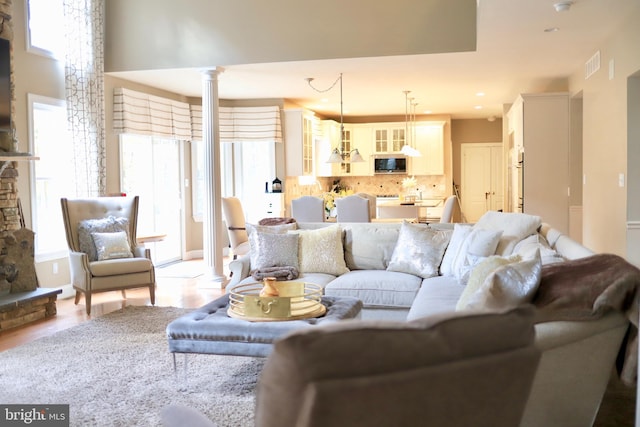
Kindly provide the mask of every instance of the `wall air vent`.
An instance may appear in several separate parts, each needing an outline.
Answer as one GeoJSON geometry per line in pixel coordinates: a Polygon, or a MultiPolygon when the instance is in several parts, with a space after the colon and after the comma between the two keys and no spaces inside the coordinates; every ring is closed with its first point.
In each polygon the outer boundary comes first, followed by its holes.
{"type": "Polygon", "coordinates": [[[586,62],[585,67],[585,80],[587,79],[594,74],[600,69],[600,51],[598,51],[586,62]]]}

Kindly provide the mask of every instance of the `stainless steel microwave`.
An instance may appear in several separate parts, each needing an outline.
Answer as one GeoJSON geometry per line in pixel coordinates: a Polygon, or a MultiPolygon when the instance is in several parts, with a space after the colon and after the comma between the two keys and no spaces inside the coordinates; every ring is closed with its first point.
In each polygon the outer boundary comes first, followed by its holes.
{"type": "Polygon", "coordinates": [[[407,174],[406,161],[406,157],[374,157],[374,174],[407,174]]]}

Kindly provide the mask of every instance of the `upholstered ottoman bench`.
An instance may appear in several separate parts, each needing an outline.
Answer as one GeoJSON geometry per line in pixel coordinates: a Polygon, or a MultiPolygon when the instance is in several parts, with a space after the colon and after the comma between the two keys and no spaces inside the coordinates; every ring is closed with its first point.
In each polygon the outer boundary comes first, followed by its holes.
{"type": "Polygon", "coordinates": [[[176,353],[192,353],[265,357],[271,352],[273,341],[291,331],[346,319],[351,319],[359,317],[363,302],[355,298],[322,296],[322,303],[328,309],[322,317],[299,320],[263,322],[255,322],[229,317],[227,311],[229,300],[229,293],[204,306],[169,323],[166,330],[168,340],[169,350],[173,355],[175,369],[176,353]]]}

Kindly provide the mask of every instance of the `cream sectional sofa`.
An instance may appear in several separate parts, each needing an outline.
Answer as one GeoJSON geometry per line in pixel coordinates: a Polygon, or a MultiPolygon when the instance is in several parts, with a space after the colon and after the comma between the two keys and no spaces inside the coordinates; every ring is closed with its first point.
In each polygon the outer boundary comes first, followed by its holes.
{"type": "MultiPolygon", "coordinates": [[[[360,223],[332,225],[324,223],[300,223],[296,225],[303,234],[329,227],[340,227],[342,258],[337,260],[337,265],[325,266],[325,271],[306,271],[302,267],[299,279],[322,285],[326,295],[358,297],[364,304],[362,319],[409,320],[437,313],[456,310],[466,287],[465,283],[469,276],[453,269],[469,268],[468,275],[474,268],[452,259],[454,236],[460,236],[462,229],[499,230],[499,240],[493,252],[506,257],[518,253],[523,259],[530,259],[536,251],[540,254],[543,263],[577,259],[593,255],[591,251],[543,222],[538,217],[491,212],[474,225],[432,224],[431,228],[447,236],[444,248],[440,245],[435,249],[438,265],[434,276],[425,278],[411,272],[386,270],[390,264],[397,263],[399,249],[410,254],[415,241],[406,242],[401,236],[403,224],[385,223],[360,223]]],[[[530,427],[582,427],[592,425],[629,323],[621,313],[611,313],[596,321],[555,321],[536,324],[536,343],[543,353],[521,426],[530,427]]],[[[254,281],[251,275],[251,257],[247,255],[231,262],[232,279],[226,289],[231,289],[239,284],[254,281]]],[[[335,254],[336,247],[314,240],[314,257],[326,261],[326,257],[318,257],[317,250],[335,254]]],[[[415,267],[415,259],[405,256],[404,262],[410,264],[408,270],[415,267]]]]}

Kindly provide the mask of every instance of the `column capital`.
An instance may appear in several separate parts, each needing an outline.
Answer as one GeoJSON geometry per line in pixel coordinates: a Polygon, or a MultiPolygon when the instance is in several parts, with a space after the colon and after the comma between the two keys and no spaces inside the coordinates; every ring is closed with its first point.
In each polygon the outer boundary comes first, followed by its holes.
{"type": "Polygon", "coordinates": [[[215,78],[226,70],[222,67],[218,66],[216,67],[212,67],[200,70],[203,76],[203,78],[215,78]]]}

